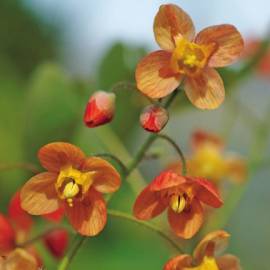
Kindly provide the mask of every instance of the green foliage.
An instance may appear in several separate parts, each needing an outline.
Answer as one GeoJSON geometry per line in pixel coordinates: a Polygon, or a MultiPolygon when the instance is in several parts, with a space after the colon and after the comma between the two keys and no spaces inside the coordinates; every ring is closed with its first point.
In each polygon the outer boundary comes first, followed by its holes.
{"type": "Polygon", "coordinates": [[[79,92],[76,90],[72,81],[59,67],[53,64],[43,64],[34,73],[32,77],[29,90],[27,94],[27,99],[25,108],[24,119],[25,126],[24,129],[24,147],[27,158],[32,160],[36,159],[36,151],[43,145],[52,141],[67,141],[72,135],[78,122],[81,121],[81,106],[79,92]]]}
{"type": "Polygon", "coordinates": [[[127,138],[134,130],[134,123],[138,123],[139,115],[145,101],[137,92],[135,86],[129,85],[125,86],[124,82],[134,82],[134,71],[138,60],[144,56],[147,52],[142,48],[129,46],[119,42],[111,47],[104,56],[99,67],[97,79],[98,85],[101,89],[108,90],[116,83],[123,82],[123,84],[116,88],[117,98],[117,106],[116,116],[112,124],[113,129],[117,132],[117,134],[127,142],[127,138]]]}
{"type": "Polygon", "coordinates": [[[0,0],[0,7],[0,63],[8,63],[21,74],[25,75],[32,71],[35,66],[42,61],[56,57],[56,48],[53,39],[54,31],[51,26],[45,25],[36,18],[31,11],[25,8],[19,0],[0,0]]]}

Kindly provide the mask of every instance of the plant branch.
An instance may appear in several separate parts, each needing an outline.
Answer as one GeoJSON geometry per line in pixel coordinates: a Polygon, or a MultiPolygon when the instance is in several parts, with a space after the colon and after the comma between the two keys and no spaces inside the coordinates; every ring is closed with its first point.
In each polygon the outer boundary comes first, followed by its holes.
{"type": "Polygon", "coordinates": [[[0,164],[0,171],[11,170],[21,169],[32,172],[34,174],[40,173],[40,171],[37,166],[31,163],[27,162],[21,162],[23,163],[6,164],[0,164]]]}
{"type": "Polygon", "coordinates": [[[108,215],[109,215],[113,217],[122,219],[133,222],[139,225],[143,226],[148,229],[156,233],[172,245],[178,252],[183,253],[185,253],[184,252],[180,246],[167,234],[160,228],[155,225],[152,224],[147,222],[138,220],[134,217],[128,214],[124,213],[123,212],[111,209],[107,209],[108,215]]]}
{"type": "Polygon", "coordinates": [[[78,234],[76,236],[77,240],[77,242],[75,238],[74,243],[75,243],[73,247],[72,247],[70,251],[62,260],[59,265],[58,270],[67,270],[69,267],[74,258],[85,241],[86,239],[87,238],[78,234]]]}
{"type": "Polygon", "coordinates": [[[158,134],[158,137],[162,139],[167,141],[167,142],[171,144],[178,154],[182,162],[182,174],[186,176],[187,170],[186,160],[184,155],[181,149],[174,140],[169,137],[168,135],[162,134],[158,134]]]}
{"type": "Polygon", "coordinates": [[[97,154],[93,154],[93,156],[99,157],[103,157],[112,159],[113,160],[120,166],[122,171],[124,175],[126,175],[128,170],[126,166],[119,158],[112,154],[108,153],[99,153],[97,154]]]}

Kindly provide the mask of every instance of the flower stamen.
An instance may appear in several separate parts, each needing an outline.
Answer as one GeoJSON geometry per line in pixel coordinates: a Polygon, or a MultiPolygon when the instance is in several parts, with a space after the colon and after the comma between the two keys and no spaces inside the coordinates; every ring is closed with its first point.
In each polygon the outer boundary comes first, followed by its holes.
{"type": "Polygon", "coordinates": [[[80,191],[80,189],[78,185],[73,181],[72,181],[68,183],[67,183],[64,188],[63,193],[64,198],[66,199],[69,206],[72,207],[73,207],[73,199],[80,191]]]}
{"type": "Polygon", "coordinates": [[[170,200],[170,206],[172,210],[176,213],[180,214],[186,207],[187,203],[186,198],[185,200],[184,196],[178,195],[173,195],[170,200]]]}

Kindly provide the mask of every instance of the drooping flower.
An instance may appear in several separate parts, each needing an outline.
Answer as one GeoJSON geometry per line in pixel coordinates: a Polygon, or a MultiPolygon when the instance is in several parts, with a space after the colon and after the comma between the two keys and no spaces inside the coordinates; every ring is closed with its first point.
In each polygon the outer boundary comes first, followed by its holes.
{"type": "Polygon", "coordinates": [[[93,236],[99,233],[105,226],[107,219],[106,203],[101,193],[111,193],[116,191],[120,185],[120,175],[111,164],[101,158],[95,157],[86,157],[84,153],[77,147],[71,144],[62,142],[55,142],[43,146],[39,151],[38,156],[42,166],[48,170],[33,177],[24,185],[21,191],[21,196],[22,208],[32,215],[42,215],[51,213],[64,206],[66,216],[74,229],[83,235],[89,236],[93,236]]]}
{"type": "Polygon", "coordinates": [[[106,124],[112,120],[114,116],[115,106],[115,95],[114,93],[110,93],[103,91],[96,91],[90,98],[86,107],[84,117],[84,121],[85,125],[91,128],[106,124]]]}
{"type": "Polygon", "coordinates": [[[215,208],[221,207],[223,203],[217,191],[211,182],[204,179],[187,177],[186,177],[169,170],[163,172],[152,181],[139,195],[136,200],[133,210],[135,217],[142,220],[147,220],[156,217],[168,208],[168,220],[173,231],[180,237],[188,239],[194,236],[203,224],[204,212],[202,204],[205,204],[215,208]]]}
{"type": "Polygon", "coordinates": [[[1,257],[0,258],[0,269],[3,270],[19,270],[23,269],[28,270],[36,270],[40,269],[38,264],[34,256],[24,249],[18,248],[13,251],[6,257],[5,258],[1,257]]]}
{"type": "Polygon", "coordinates": [[[197,246],[193,253],[193,257],[189,255],[185,254],[177,256],[169,260],[164,266],[164,270],[241,270],[240,262],[238,258],[230,254],[228,254],[221,256],[216,256],[224,251],[226,247],[230,236],[227,232],[223,231],[215,231],[205,236],[202,240],[197,246]]]}
{"type": "Polygon", "coordinates": [[[150,132],[156,133],[161,131],[164,128],[168,121],[169,117],[169,115],[166,109],[160,106],[156,105],[148,105],[143,111],[140,116],[140,122],[142,127],[146,130],[150,132]]]}
{"type": "Polygon", "coordinates": [[[184,79],[184,88],[187,96],[194,105],[201,109],[215,109],[223,102],[225,95],[224,85],[222,79],[218,73],[214,68],[219,67],[223,67],[232,64],[240,55],[243,49],[243,40],[240,33],[234,26],[227,24],[212,26],[204,29],[195,36],[195,29],[192,21],[188,14],[179,7],[173,4],[161,5],[154,21],[154,32],[156,41],[162,50],[152,52],[140,61],[136,70],[136,75],[137,87],[142,93],[151,98],[161,98],[165,97],[175,90],[184,79]]]}
{"type": "MultiPolygon", "coordinates": [[[[188,175],[195,177],[201,177],[206,178],[218,184],[223,179],[227,178],[235,182],[240,183],[246,179],[247,175],[247,168],[245,160],[237,155],[233,153],[228,153],[224,152],[224,143],[222,139],[218,136],[214,134],[199,130],[193,133],[191,142],[192,146],[192,151],[187,163],[188,171],[188,175]]],[[[181,162],[177,162],[170,165],[169,168],[174,170],[177,172],[181,171],[181,162]]]]}

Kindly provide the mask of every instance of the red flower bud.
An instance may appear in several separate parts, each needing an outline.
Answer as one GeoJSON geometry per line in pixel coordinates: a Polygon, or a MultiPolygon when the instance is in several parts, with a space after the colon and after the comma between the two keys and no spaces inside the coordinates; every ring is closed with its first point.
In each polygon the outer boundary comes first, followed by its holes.
{"type": "Polygon", "coordinates": [[[84,121],[85,125],[91,128],[99,126],[105,124],[109,122],[113,119],[115,108],[115,94],[102,91],[96,91],[90,98],[86,107],[85,113],[84,116],[84,121]]]}
{"type": "Polygon", "coordinates": [[[59,259],[63,256],[68,245],[68,234],[66,230],[64,229],[59,229],[52,231],[53,232],[47,234],[44,238],[44,243],[45,245],[53,256],[59,259]]]}
{"type": "Polygon", "coordinates": [[[9,221],[4,215],[0,214],[0,256],[2,256],[9,252],[15,248],[15,233],[9,221]]]}
{"type": "Polygon", "coordinates": [[[23,210],[21,206],[20,193],[18,190],[11,199],[9,204],[8,213],[13,225],[16,230],[21,230],[25,232],[29,232],[32,227],[33,222],[31,217],[27,212],[23,210]]]}
{"type": "Polygon", "coordinates": [[[146,130],[150,132],[154,132],[155,133],[160,131],[164,128],[168,121],[169,117],[167,110],[157,105],[148,105],[143,111],[140,116],[140,122],[142,127],[146,130]]]}

